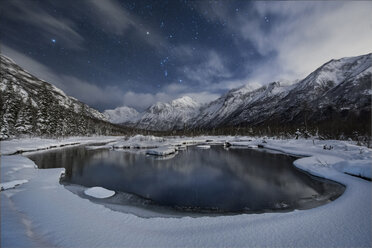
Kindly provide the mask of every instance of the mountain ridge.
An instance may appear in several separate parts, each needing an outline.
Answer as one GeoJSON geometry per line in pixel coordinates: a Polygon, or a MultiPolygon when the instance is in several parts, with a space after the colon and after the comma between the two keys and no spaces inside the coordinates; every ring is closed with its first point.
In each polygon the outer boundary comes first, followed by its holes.
{"type": "Polygon", "coordinates": [[[178,130],[186,128],[191,129],[207,129],[231,126],[290,125],[305,126],[311,124],[316,125],[330,119],[335,115],[341,120],[347,120],[356,117],[366,122],[366,118],[360,118],[362,112],[370,117],[372,61],[372,53],[363,55],[331,60],[325,63],[312,72],[303,79],[292,82],[274,82],[261,86],[248,84],[238,88],[230,90],[217,99],[209,103],[195,107],[184,113],[184,118],[167,118],[170,116],[159,114],[170,110],[166,103],[157,103],[149,107],[146,111],[152,113],[131,124],[142,129],[160,131],[178,130]],[[351,110],[346,113],[346,109],[351,110]]]}
{"type": "Polygon", "coordinates": [[[67,96],[63,91],[52,84],[39,79],[23,69],[12,60],[4,55],[0,54],[1,71],[0,92],[1,111],[0,122],[1,126],[0,133],[0,139],[24,135],[53,136],[89,135],[96,134],[117,134],[124,133],[124,128],[109,123],[104,115],[98,111],[72,97],[67,96]]]}

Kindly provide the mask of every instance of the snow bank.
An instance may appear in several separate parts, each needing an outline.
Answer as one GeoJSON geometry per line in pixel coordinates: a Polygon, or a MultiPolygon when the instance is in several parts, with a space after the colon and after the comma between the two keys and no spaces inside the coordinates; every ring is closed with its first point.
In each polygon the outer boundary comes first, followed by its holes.
{"type": "MultiPolygon", "coordinates": [[[[365,147],[358,146],[354,144],[345,141],[329,140],[315,140],[317,141],[301,139],[299,140],[290,140],[286,141],[278,140],[268,140],[264,143],[259,144],[263,147],[274,150],[297,156],[308,156],[312,157],[307,165],[303,169],[307,170],[310,168],[315,168],[314,165],[318,168],[328,167],[329,169],[353,175],[360,176],[371,179],[372,155],[372,150],[365,147]]],[[[316,175],[323,177],[326,177],[322,172],[316,175]]]]}
{"type": "Polygon", "coordinates": [[[85,149],[89,150],[93,150],[106,149],[111,149],[112,147],[112,145],[110,145],[106,144],[108,145],[94,146],[85,146],[85,149]]]}
{"type": "Polygon", "coordinates": [[[232,146],[241,147],[254,148],[258,148],[257,142],[255,141],[251,142],[253,141],[236,141],[234,142],[227,142],[226,146],[232,146]]]}
{"type": "Polygon", "coordinates": [[[113,144],[113,148],[119,149],[122,148],[127,149],[134,148],[138,149],[155,148],[161,145],[165,145],[166,139],[161,137],[151,136],[137,135],[132,137],[131,137],[127,140],[120,141],[116,142],[113,144]]]}
{"type": "Polygon", "coordinates": [[[335,168],[340,171],[346,173],[353,175],[362,177],[370,179],[372,178],[372,165],[371,161],[365,160],[356,160],[348,161],[344,160],[340,162],[339,162],[334,165],[335,168]]]}
{"type": "Polygon", "coordinates": [[[171,147],[159,147],[161,148],[150,149],[146,151],[146,154],[151,155],[162,156],[171,155],[169,154],[174,154],[176,152],[175,148],[171,147]]]}
{"type": "Polygon", "coordinates": [[[196,147],[200,149],[209,149],[212,147],[209,145],[197,145],[196,147]]]}
{"type": "Polygon", "coordinates": [[[146,136],[144,135],[137,135],[130,137],[128,140],[128,142],[150,142],[148,141],[155,142],[164,142],[166,139],[162,137],[159,137],[151,135],[146,136]]]}
{"type": "Polygon", "coordinates": [[[115,193],[115,191],[109,190],[102,187],[91,187],[93,188],[86,189],[83,193],[89,196],[102,199],[103,198],[107,198],[113,196],[115,193]]]}
{"type": "Polygon", "coordinates": [[[12,181],[3,183],[0,183],[0,191],[6,190],[8,189],[15,188],[15,187],[23,184],[28,182],[28,180],[16,180],[12,181]]]}
{"type": "Polygon", "coordinates": [[[71,137],[63,139],[52,139],[36,138],[20,139],[16,139],[1,141],[1,154],[4,155],[16,154],[19,153],[26,152],[56,148],[68,146],[85,144],[100,143],[104,143],[113,141],[123,138],[116,136],[96,136],[94,137],[71,137]]]}
{"type": "Polygon", "coordinates": [[[231,216],[189,218],[141,218],[134,215],[116,212],[81,197],[69,191],[59,183],[59,177],[63,169],[35,169],[33,161],[18,155],[1,157],[1,182],[25,179],[30,181],[21,187],[1,192],[1,247],[8,247],[208,247],[370,247],[372,242],[371,234],[372,230],[372,191],[371,182],[345,174],[338,169],[371,163],[371,149],[356,146],[350,143],[338,141],[287,140],[268,140],[263,145],[279,151],[309,156],[295,161],[296,166],[311,173],[337,181],[347,186],[344,194],[333,202],[316,208],[285,213],[246,214],[231,216]],[[323,150],[325,144],[334,146],[333,150],[323,150]],[[347,166],[341,163],[348,160],[347,166]]]}

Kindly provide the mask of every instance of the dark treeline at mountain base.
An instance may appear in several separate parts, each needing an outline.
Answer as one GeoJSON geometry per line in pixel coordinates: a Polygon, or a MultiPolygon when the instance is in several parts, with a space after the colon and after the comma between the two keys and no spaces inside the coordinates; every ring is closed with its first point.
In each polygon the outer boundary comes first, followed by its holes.
{"type": "Polygon", "coordinates": [[[1,126],[0,135],[1,139],[5,139],[11,137],[32,136],[56,137],[86,135],[121,135],[128,134],[130,129],[101,120],[92,117],[87,115],[85,105],[81,102],[80,110],[77,114],[72,105],[66,107],[59,105],[55,98],[54,99],[45,84],[41,89],[38,100],[38,107],[34,106],[33,101],[30,96],[24,101],[11,85],[7,85],[4,91],[0,91],[1,114],[0,119],[1,126]]]}
{"type": "Polygon", "coordinates": [[[253,125],[248,123],[244,123],[234,126],[227,126],[215,128],[187,128],[165,131],[159,131],[143,130],[114,124],[101,120],[92,117],[87,114],[85,104],[81,103],[80,111],[76,113],[72,104],[66,108],[58,104],[56,100],[51,94],[46,85],[42,86],[39,94],[38,107],[35,107],[30,97],[25,101],[21,98],[19,93],[9,83],[0,94],[1,114],[0,119],[1,123],[0,138],[5,139],[10,137],[31,136],[56,137],[87,135],[126,135],[143,134],[164,136],[179,135],[193,136],[204,135],[239,135],[262,136],[274,136],[282,138],[308,137],[313,136],[323,139],[351,139],[356,140],[366,145],[370,146],[371,140],[371,111],[363,111],[359,113],[352,111],[344,110],[340,112],[330,109],[321,113],[314,112],[310,115],[305,112],[301,112],[294,118],[296,121],[292,123],[283,123],[279,120],[273,120],[253,125]],[[322,121],[319,121],[319,115],[323,116],[322,121]]]}
{"type": "MultiPolygon", "coordinates": [[[[185,111],[177,111],[173,108],[174,118],[161,119],[155,113],[150,116],[147,130],[137,129],[142,126],[141,121],[133,123],[128,126],[109,123],[105,115],[72,97],[67,96],[64,92],[53,85],[37,78],[24,70],[7,57],[0,55],[1,66],[0,97],[1,110],[0,123],[0,139],[27,136],[52,137],[98,135],[124,135],[147,134],[164,136],[183,135],[187,136],[208,135],[236,135],[267,136],[283,138],[315,137],[321,139],[352,139],[369,146],[371,142],[371,63],[372,53],[362,56],[330,61],[319,68],[303,80],[297,83],[289,90],[275,82],[252,91],[245,91],[240,88],[231,91],[205,106],[201,110],[195,109],[197,115],[187,121],[179,123],[177,121],[185,111]],[[331,81],[325,81],[324,77],[333,78],[333,74],[342,75],[338,83],[331,81]],[[156,128],[172,120],[166,131],[155,131],[156,128]],[[236,105],[232,111],[226,111],[232,104],[236,105]],[[217,109],[209,115],[208,108],[217,109]],[[249,101],[254,98],[258,100],[249,101]]],[[[161,103],[158,110],[162,111],[161,106],[167,106],[161,103]]],[[[163,110],[168,113],[168,107],[163,110]]]]}
{"type": "Polygon", "coordinates": [[[356,113],[352,111],[345,111],[338,113],[333,111],[331,116],[324,116],[324,120],[316,122],[309,119],[305,120],[305,114],[299,114],[297,122],[291,123],[282,123],[279,121],[273,121],[262,123],[256,125],[242,124],[235,126],[227,126],[215,128],[202,128],[186,129],[188,128],[170,131],[141,131],[147,134],[151,134],[161,136],[168,136],[173,135],[178,136],[223,135],[240,135],[257,137],[261,137],[265,136],[285,139],[290,138],[305,138],[328,139],[336,139],[345,140],[350,139],[356,141],[361,145],[365,145],[368,147],[372,147],[372,132],[371,128],[372,124],[371,112],[363,111],[360,113],[356,113]]]}

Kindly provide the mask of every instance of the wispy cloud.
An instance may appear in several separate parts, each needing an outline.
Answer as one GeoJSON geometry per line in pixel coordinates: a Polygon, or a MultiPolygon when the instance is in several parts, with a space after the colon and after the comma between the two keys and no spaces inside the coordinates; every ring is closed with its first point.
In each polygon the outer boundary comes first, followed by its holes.
{"type": "Polygon", "coordinates": [[[157,102],[170,102],[170,101],[184,96],[188,96],[192,98],[197,102],[202,103],[206,103],[216,99],[221,95],[215,94],[208,91],[190,92],[186,91],[186,92],[173,93],[168,92],[146,93],[138,93],[131,91],[124,93],[123,100],[123,105],[126,106],[132,107],[140,111],[144,110],[153,104],[157,102]],[[137,99],[141,99],[140,101],[137,99]]]}
{"type": "Polygon", "coordinates": [[[115,1],[111,0],[101,1],[103,0],[91,0],[85,2],[92,7],[93,13],[96,19],[100,24],[102,26],[109,32],[120,35],[124,34],[126,30],[132,26],[136,25],[134,21],[132,20],[133,18],[130,13],[120,6],[120,4],[115,1]]]}
{"type": "Polygon", "coordinates": [[[52,15],[46,11],[33,1],[11,0],[13,1],[5,1],[8,6],[6,11],[2,11],[2,15],[7,18],[11,20],[15,20],[23,22],[24,25],[31,25],[37,28],[40,35],[45,38],[46,41],[50,41],[52,38],[58,40],[59,43],[64,44],[65,47],[72,49],[83,49],[82,44],[84,41],[84,39],[76,30],[75,24],[70,20],[62,18],[58,18],[52,15]]]}
{"type": "Polygon", "coordinates": [[[223,78],[227,78],[231,76],[231,73],[225,65],[224,61],[218,53],[212,50],[208,50],[205,54],[199,54],[199,56],[203,58],[199,63],[194,64],[185,66],[179,69],[183,72],[184,76],[190,80],[197,82],[202,85],[208,85],[212,83],[215,79],[222,80],[223,78]]]}
{"type": "Polygon", "coordinates": [[[190,96],[199,102],[204,103],[215,99],[220,95],[206,91],[201,91],[193,90],[186,86],[174,83],[174,84],[165,85],[158,92],[150,93],[145,93],[130,91],[124,91],[116,86],[112,85],[107,85],[103,87],[97,86],[97,85],[67,74],[57,73],[47,66],[32,58],[6,45],[2,45],[1,49],[3,54],[11,58],[20,66],[37,77],[48,82],[53,84],[64,91],[67,95],[72,96],[89,105],[97,108],[102,111],[106,109],[124,105],[129,106],[141,111],[153,104],[157,102],[168,102],[176,98],[186,95],[190,96]]]}
{"type": "Polygon", "coordinates": [[[168,46],[167,41],[162,37],[156,29],[152,28],[150,24],[146,24],[135,15],[131,14],[128,10],[120,5],[118,1],[114,0],[90,0],[85,2],[88,6],[92,7],[92,15],[93,21],[98,20],[100,25],[106,32],[118,35],[124,35],[128,32],[133,31],[141,40],[154,47],[158,49],[165,50],[168,46]]]}
{"type": "Polygon", "coordinates": [[[226,2],[220,2],[210,5],[204,2],[196,4],[197,9],[206,19],[227,24],[224,32],[236,34],[235,39],[236,46],[244,53],[249,45],[253,45],[257,52],[270,59],[255,65],[247,64],[247,68],[254,68],[251,80],[267,80],[264,83],[283,78],[302,78],[322,64],[331,59],[349,56],[354,56],[371,52],[372,36],[372,20],[370,16],[372,9],[372,2],[364,1],[341,2],[333,1],[323,2],[319,1],[309,2],[300,1],[296,2],[290,1],[257,1],[259,2],[247,3],[246,7],[231,15],[231,6],[226,2]]]}
{"type": "Polygon", "coordinates": [[[72,96],[89,105],[95,107],[100,107],[100,111],[106,108],[111,108],[122,104],[124,92],[116,86],[107,85],[103,87],[100,87],[94,84],[67,74],[63,74],[57,73],[47,66],[32,58],[24,54],[5,45],[2,45],[2,53],[15,61],[19,65],[26,70],[37,77],[54,85],[63,90],[67,95],[72,96]]]}

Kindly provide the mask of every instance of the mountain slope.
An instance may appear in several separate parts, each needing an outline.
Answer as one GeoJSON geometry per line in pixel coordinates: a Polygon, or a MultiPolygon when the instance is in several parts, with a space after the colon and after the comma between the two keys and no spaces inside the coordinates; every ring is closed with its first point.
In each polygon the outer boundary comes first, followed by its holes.
{"type": "MultiPolygon", "coordinates": [[[[355,131],[370,132],[372,81],[372,54],[344,58],[327,62],[303,79],[295,82],[273,82],[263,86],[257,85],[248,85],[231,90],[219,98],[207,104],[200,106],[187,96],[168,103],[156,103],[147,109],[139,120],[125,117],[128,125],[148,130],[164,131],[186,129],[192,129],[205,130],[218,128],[243,127],[273,128],[279,131],[287,129],[308,128],[315,130],[321,129],[325,132],[341,134],[346,132],[350,133],[355,131]]],[[[131,114],[124,112],[125,116],[131,114]]]]}
{"type": "Polygon", "coordinates": [[[64,92],[53,85],[37,78],[21,68],[10,59],[0,54],[1,70],[0,94],[1,112],[0,120],[1,124],[0,137],[2,139],[23,134],[32,135],[60,136],[67,135],[104,134],[123,132],[123,129],[106,122],[106,118],[103,114],[74,98],[67,96],[64,92]]]}
{"type": "Polygon", "coordinates": [[[371,97],[372,54],[361,56],[332,60],[320,67],[304,79],[296,83],[290,84],[284,84],[280,82],[274,82],[256,89],[246,90],[247,87],[232,90],[220,98],[201,108],[199,116],[192,120],[192,127],[213,128],[231,126],[252,126],[273,125],[277,127],[284,125],[305,125],[310,124],[314,125],[334,119],[349,121],[353,118],[363,121],[365,130],[370,115],[371,97]]]}
{"type": "Polygon", "coordinates": [[[185,96],[174,100],[169,103],[161,103],[159,102],[149,107],[143,114],[140,120],[136,123],[136,127],[143,129],[150,130],[162,131],[171,130],[182,129],[198,113],[199,105],[191,97],[185,96]]]}
{"type": "Polygon", "coordinates": [[[114,109],[110,110],[105,110],[103,114],[104,114],[107,119],[112,123],[121,124],[125,125],[128,124],[132,124],[136,122],[141,116],[141,114],[136,110],[132,108],[125,106],[121,106],[123,107],[118,107],[114,109]]]}

